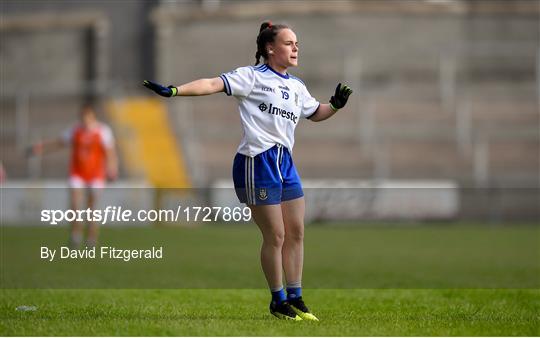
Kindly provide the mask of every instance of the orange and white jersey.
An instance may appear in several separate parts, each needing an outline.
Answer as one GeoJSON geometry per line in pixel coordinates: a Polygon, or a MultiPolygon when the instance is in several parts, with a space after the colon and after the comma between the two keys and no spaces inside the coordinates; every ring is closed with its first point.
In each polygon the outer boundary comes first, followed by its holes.
{"type": "Polygon", "coordinates": [[[104,180],[106,177],[106,157],[107,150],[114,147],[114,138],[111,129],[105,124],[97,122],[94,126],[87,128],[82,124],[78,124],[70,128],[63,133],[62,138],[65,142],[71,146],[70,176],[79,178],[86,182],[97,180],[104,180]]]}

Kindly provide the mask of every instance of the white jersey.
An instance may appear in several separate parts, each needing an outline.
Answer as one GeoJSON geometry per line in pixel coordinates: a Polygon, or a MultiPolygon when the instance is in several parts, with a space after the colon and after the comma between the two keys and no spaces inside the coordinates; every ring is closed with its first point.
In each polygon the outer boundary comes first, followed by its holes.
{"type": "MultiPolygon", "coordinates": [[[[113,134],[110,127],[106,123],[98,122],[89,129],[88,128],[88,132],[95,132],[99,137],[100,142],[104,148],[109,149],[113,147],[115,142],[113,134]]],[[[66,129],[65,129],[61,136],[62,141],[66,144],[71,145],[73,141],[75,133],[80,130],[86,130],[82,123],[78,123],[66,129]]]]}
{"type": "Polygon", "coordinates": [[[240,68],[220,76],[224,83],[226,94],[236,97],[239,101],[239,108],[244,134],[237,151],[244,155],[253,157],[271,148],[276,144],[280,144],[288,148],[291,152],[294,145],[294,131],[301,118],[309,118],[318,108],[320,103],[310,95],[304,83],[298,78],[288,74],[284,75],[277,72],[265,64],[257,67],[249,66],[240,68]]]}

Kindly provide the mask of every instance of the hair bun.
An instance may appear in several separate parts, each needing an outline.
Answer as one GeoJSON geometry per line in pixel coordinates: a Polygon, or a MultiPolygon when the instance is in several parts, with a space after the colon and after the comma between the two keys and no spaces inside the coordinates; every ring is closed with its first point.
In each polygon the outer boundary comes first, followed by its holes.
{"type": "Polygon", "coordinates": [[[261,32],[267,28],[273,27],[272,26],[272,25],[271,21],[266,21],[262,23],[260,28],[260,32],[261,32]]]}

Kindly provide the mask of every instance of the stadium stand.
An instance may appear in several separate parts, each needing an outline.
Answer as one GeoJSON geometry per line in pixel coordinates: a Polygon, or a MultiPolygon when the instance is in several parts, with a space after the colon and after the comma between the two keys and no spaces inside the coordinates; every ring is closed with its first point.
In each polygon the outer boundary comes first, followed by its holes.
{"type": "MultiPolygon", "coordinates": [[[[383,1],[341,2],[328,6],[322,2],[313,2],[303,8],[292,4],[280,9],[269,8],[266,2],[255,2],[251,8],[240,10],[237,3],[223,3],[217,9],[205,10],[197,1],[182,3],[131,2],[124,11],[112,3],[81,4],[62,9],[53,4],[11,2],[3,9],[6,18],[0,26],[3,39],[8,42],[2,56],[2,69],[20,69],[2,75],[2,94],[1,159],[10,178],[61,178],[67,174],[67,150],[43,159],[39,165],[22,157],[22,147],[35,139],[58,134],[73,118],[93,83],[101,80],[101,101],[146,94],[138,82],[143,78],[153,78],[165,83],[182,83],[196,78],[214,76],[254,61],[254,39],[261,19],[274,18],[292,24],[299,36],[301,45],[301,66],[293,72],[305,81],[314,96],[326,101],[338,81],[347,81],[356,90],[350,105],[335,118],[320,124],[304,122],[298,127],[295,160],[304,178],[328,178],[451,179],[466,187],[539,187],[539,123],[539,10],[529,1],[500,2],[450,1],[411,1],[395,6],[383,1]],[[54,24],[38,26],[26,24],[35,11],[71,15],[74,19],[60,28],[54,24]],[[46,45],[58,46],[34,62],[25,73],[22,55],[30,54],[46,45]],[[27,83],[44,83],[21,95],[17,75],[27,83]],[[93,6],[95,13],[89,16],[80,15],[93,6]],[[257,13],[268,9],[264,18],[257,13]],[[8,43],[22,39],[27,43],[8,43]],[[92,63],[91,55],[100,55],[92,63]],[[337,31],[342,38],[333,39],[337,31]]],[[[132,167],[134,151],[122,146],[122,177],[145,177],[159,186],[191,182],[196,186],[207,186],[214,180],[230,176],[232,157],[242,135],[235,100],[222,95],[207,97],[168,100],[163,108],[152,103],[153,118],[145,115],[140,107],[132,108],[135,123],[130,126],[133,137],[145,135],[146,128],[167,141],[166,151],[145,162],[159,162],[165,158],[175,158],[168,171],[132,167]],[[157,179],[168,176],[169,182],[157,179]]],[[[118,119],[118,111],[104,105],[116,132],[126,138],[122,145],[134,141],[126,130],[127,120],[118,119]]],[[[162,149],[157,138],[147,146],[162,149]]]]}

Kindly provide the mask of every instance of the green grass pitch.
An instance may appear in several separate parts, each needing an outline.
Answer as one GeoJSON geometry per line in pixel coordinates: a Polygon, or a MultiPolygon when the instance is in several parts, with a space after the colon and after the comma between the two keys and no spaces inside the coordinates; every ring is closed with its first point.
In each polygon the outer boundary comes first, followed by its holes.
{"type": "Polygon", "coordinates": [[[469,224],[446,224],[362,227],[341,224],[332,226],[308,226],[306,230],[305,253],[304,295],[308,304],[321,319],[319,323],[302,322],[298,323],[281,322],[268,313],[269,296],[259,264],[258,251],[261,237],[254,225],[218,225],[195,228],[120,228],[106,227],[102,229],[101,244],[125,248],[140,248],[159,245],[165,249],[162,261],[64,261],[46,262],[38,258],[41,245],[53,247],[65,244],[67,230],[63,227],[1,227],[2,253],[0,319],[0,334],[5,336],[92,335],[267,336],[536,336],[540,335],[540,230],[537,226],[492,227],[469,224]],[[16,311],[20,305],[37,306],[36,311],[16,311]]]}

